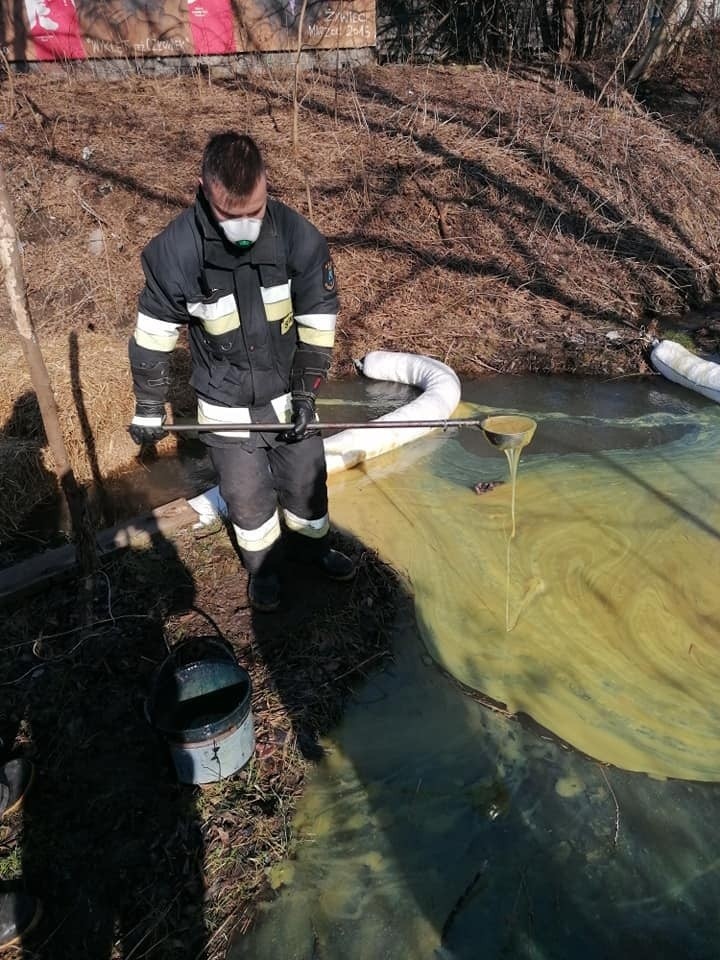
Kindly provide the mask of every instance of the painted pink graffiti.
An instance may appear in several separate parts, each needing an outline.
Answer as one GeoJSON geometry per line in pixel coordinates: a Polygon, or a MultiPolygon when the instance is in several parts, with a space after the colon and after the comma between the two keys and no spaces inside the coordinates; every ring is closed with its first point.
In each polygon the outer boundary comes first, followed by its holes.
{"type": "Polygon", "coordinates": [[[81,38],[74,0],[24,0],[26,14],[29,26],[28,34],[34,45],[37,59],[45,61],[71,59],[85,59],[86,55],[81,38]]]}
{"type": "Polygon", "coordinates": [[[237,49],[234,35],[233,16],[230,0],[188,0],[189,18],[194,50],[196,54],[228,54],[233,52],[237,49]]]}

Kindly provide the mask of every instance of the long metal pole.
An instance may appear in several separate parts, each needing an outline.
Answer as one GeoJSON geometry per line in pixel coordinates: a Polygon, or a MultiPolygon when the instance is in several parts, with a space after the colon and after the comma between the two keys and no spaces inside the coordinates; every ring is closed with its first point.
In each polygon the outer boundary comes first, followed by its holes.
{"type": "MultiPolygon", "coordinates": [[[[445,430],[451,427],[480,427],[481,419],[417,420],[404,421],[382,420],[364,422],[312,423],[308,425],[308,431],[317,431],[388,428],[439,428],[445,430]]],[[[174,433],[189,432],[219,432],[234,431],[257,432],[280,432],[292,429],[292,424],[262,423],[185,423],[171,424],[165,423],[163,429],[174,433]]]]}

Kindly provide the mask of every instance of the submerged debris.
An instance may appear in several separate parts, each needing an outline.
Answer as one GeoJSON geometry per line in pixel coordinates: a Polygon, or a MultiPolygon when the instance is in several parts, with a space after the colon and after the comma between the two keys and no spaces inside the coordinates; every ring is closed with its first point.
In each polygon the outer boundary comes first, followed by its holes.
{"type": "Polygon", "coordinates": [[[501,480],[496,480],[492,481],[478,481],[473,487],[474,492],[479,495],[489,492],[506,481],[501,480]]]}

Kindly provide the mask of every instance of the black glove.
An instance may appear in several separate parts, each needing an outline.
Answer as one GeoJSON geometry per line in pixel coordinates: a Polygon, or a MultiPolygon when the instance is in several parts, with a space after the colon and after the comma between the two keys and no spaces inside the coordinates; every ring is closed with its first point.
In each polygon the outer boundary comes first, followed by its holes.
{"type": "Polygon", "coordinates": [[[282,437],[286,442],[295,442],[312,435],[318,431],[309,431],[308,427],[316,420],[314,397],[307,395],[292,397],[292,429],[283,432],[282,437]]]}
{"type": "Polygon", "coordinates": [[[155,402],[144,402],[138,401],[136,405],[135,414],[129,428],[129,432],[132,439],[137,445],[153,444],[167,435],[167,431],[162,428],[165,418],[165,410],[163,404],[155,402]]]}

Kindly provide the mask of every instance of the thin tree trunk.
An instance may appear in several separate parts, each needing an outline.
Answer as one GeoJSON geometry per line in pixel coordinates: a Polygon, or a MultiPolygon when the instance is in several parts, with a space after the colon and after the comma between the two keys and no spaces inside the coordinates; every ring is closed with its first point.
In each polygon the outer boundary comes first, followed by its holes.
{"type": "Polygon", "coordinates": [[[535,6],[544,52],[552,52],[554,47],[550,21],[548,14],[546,0],[536,0],[536,6],[535,6]]]}
{"type": "Polygon", "coordinates": [[[293,90],[293,116],[292,137],[294,154],[297,155],[299,139],[299,104],[298,93],[300,73],[300,68],[302,52],[304,23],[308,0],[303,0],[298,22],[298,35],[295,62],[293,90]]]}
{"type": "Polygon", "coordinates": [[[69,461],[59,422],[57,406],[42,353],[35,334],[28,303],[22,265],[21,251],[16,231],[14,216],[3,170],[0,166],[0,263],[4,270],[6,287],[11,312],[19,337],[37,399],[60,487],[67,501],[79,567],[83,575],[90,576],[97,566],[97,556],[94,535],[88,514],[85,493],[77,483],[69,461]]]}
{"type": "Polygon", "coordinates": [[[561,0],[560,9],[560,42],[558,56],[559,62],[568,62],[574,54],[575,48],[576,26],[577,26],[574,5],[574,0],[561,0]]]}
{"type": "Polygon", "coordinates": [[[646,47],[628,75],[627,84],[631,85],[647,78],[658,64],[669,56],[686,37],[696,17],[698,4],[697,0],[688,0],[687,6],[679,0],[666,0],[661,5],[661,13],[659,21],[651,32],[646,47]]]}
{"type": "Polygon", "coordinates": [[[624,66],[625,59],[632,48],[644,25],[644,20],[648,13],[652,0],[647,0],[642,14],[634,33],[617,61],[613,70],[603,87],[598,96],[598,102],[602,102],[606,92],[611,83],[615,78],[620,69],[624,66]]]}
{"type": "MultiPolygon", "coordinates": [[[[308,0],[303,0],[298,23],[298,36],[295,63],[293,90],[293,148],[294,156],[298,157],[299,141],[299,104],[298,91],[299,87],[301,58],[302,54],[304,23],[308,0]]],[[[313,222],[313,212],[310,182],[307,169],[299,164],[303,175],[306,193],[309,220],[313,222]]]]}

